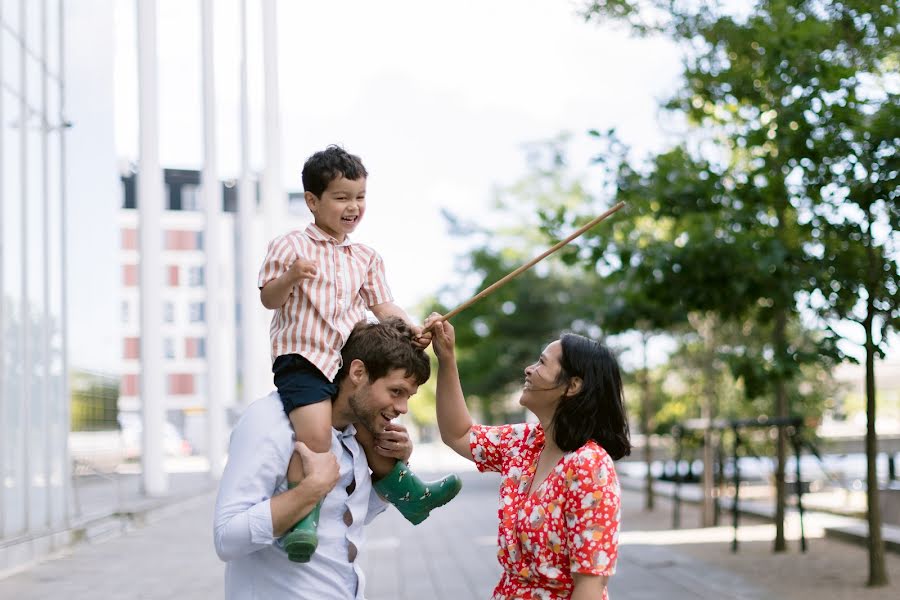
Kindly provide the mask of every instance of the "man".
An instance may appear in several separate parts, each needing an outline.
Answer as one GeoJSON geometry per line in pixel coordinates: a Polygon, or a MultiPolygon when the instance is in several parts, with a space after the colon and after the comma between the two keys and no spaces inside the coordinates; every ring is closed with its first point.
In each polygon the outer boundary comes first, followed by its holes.
{"type": "Polygon", "coordinates": [[[342,351],[342,366],[335,380],[339,387],[332,408],[332,452],[318,455],[294,440],[292,429],[276,391],[250,404],[230,436],[229,459],[221,480],[215,509],[214,534],[217,555],[227,562],[225,580],[226,598],[304,598],[320,600],[364,600],[364,577],[355,559],[364,541],[363,526],[386,508],[386,502],[374,491],[365,453],[354,437],[358,426],[375,435],[377,458],[407,461],[413,448],[405,428],[390,421],[407,412],[407,401],[430,376],[430,363],[424,352],[412,346],[412,329],[400,319],[388,319],[381,323],[360,323],[355,327],[342,351]],[[294,563],[276,541],[300,519],[308,514],[324,496],[318,528],[318,547],[308,563],[294,563]],[[290,490],[285,479],[288,463],[296,450],[308,476],[290,490]]]}

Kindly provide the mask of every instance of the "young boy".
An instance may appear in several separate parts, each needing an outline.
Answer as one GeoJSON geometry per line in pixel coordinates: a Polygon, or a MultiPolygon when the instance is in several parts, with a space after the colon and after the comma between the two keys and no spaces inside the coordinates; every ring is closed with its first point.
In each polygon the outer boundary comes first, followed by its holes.
{"type": "MultiPolygon", "coordinates": [[[[270,329],[274,381],[297,438],[316,452],[327,452],[331,445],[331,397],[337,392],[333,380],[341,365],[340,351],[353,327],[370,309],[379,320],[397,316],[410,324],[416,336],[414,344],[424,349],[430,341],[430,335],[421,336],[422,328],[412,324],[406,312],[395,304],[387,284],[382,259],[375,251],[348,238],[364,217],[367,172],[359,158],[334,145],[308,158],[302,172],[305,201],[315,220],[303,231],[293,231],[271,241],[258,280],[263,306],[275,310],[270,329]]],[[[365,450],[376,490],[415,525],[425,519],[432,509],[447,503],[457,494],[462,484],[454,474],[432,483],[421,482],[406,466],[390,456],[402,439],[390,421],[399,415],[382,413],[376,421],[385,425],[382,432],[358,429],[356,437],[365,450]]],[[[316,530],[319,512],[319,505],[287,534],[282,542],[292,561],[308,562],[317,544],[316,530]]],[[[289,484],[297,484],[303,477],[300,456],[293,454],[287,474],[289,484]]]]}

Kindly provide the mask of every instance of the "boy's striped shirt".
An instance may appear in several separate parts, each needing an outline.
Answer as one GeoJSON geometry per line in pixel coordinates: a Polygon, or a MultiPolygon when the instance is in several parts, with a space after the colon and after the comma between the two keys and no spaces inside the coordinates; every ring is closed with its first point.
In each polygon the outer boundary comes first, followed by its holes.
{"type": "Polygon", "coordinates": [[[347,237],[341,244],[311,223],[304,231],[294,231],[272,240],[258,278],[259,289],[286,272],[298,256],[315,262],[319,271],[315,278],[302,280],[292,291],[285,304],[275,311],[270,328],[272,360],[281,355],[300,354],[317,367],[332,382],[341,365],[341,349],[354,325],[365,317],[367,308],[393,300],[385,275],[384,264],[377,252],[365,245],[352,242],[347,237]]]}

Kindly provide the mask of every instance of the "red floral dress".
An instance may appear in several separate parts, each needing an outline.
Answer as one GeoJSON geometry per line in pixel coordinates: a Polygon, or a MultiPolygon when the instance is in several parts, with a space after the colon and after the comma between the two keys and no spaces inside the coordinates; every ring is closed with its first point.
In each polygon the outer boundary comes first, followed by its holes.
{"type": "MultiPolygon", "coordinates": [[[[573,591],[573,573],[609,576],[615,573],[620,515],[620,489],[612,458],[596,442],[590,441],[574,452],[566,453],[541,485],[526,495],[544,444],[544,431],[540,425],[519,424],[492,427],[476,425],[471,430],[470,445],[477,468],[481,471],[497,471],[503,475],[500,491],[498,542],[498,559],[504,571],[491,599],[551,600],[569,598],[573,591]]],[[[604,591],[603,599],[608,600],[608,592],[604,591]]]]}

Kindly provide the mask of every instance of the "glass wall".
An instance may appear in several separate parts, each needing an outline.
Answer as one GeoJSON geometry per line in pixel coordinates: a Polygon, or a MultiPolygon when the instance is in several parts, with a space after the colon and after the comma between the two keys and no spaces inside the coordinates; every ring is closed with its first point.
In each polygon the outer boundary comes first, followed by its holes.
{"type": "Polygon", "coordinates": [[[68,417],[65,379],[63,267],[62,75],[60,71],[60,33],[62,29],[62,2],[58,0],[1,0],[0,15],[0,76],[3,80],[0,95],[0,225],[0,483],[0,541],[21,536],[35,538],[63,528],[67,520],[68,461],[67,454],[68,417]]]}

